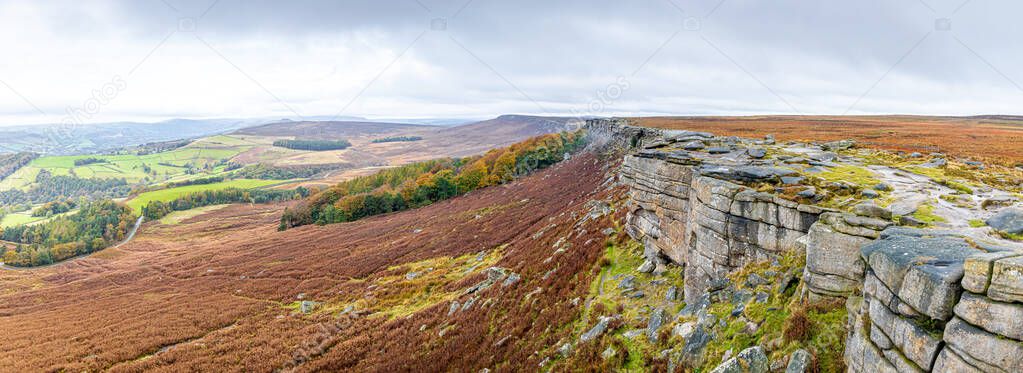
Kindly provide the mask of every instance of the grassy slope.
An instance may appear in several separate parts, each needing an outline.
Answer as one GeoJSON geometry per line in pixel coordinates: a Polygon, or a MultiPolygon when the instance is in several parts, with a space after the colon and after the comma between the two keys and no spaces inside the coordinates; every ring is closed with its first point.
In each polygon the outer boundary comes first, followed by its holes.
{"type": "Polygon", "coordinates": [[[188,146],[166,152],[144,155],[88,155],[43,157],[36,159],[4,180],[0,182],[0,190],[9,189],[27,189],[34,181],[39,172],[44,169],[56,175],[67,175],[73,173],[81,178],[124,178],[130,183],[140,181],[147,177],[154,181],[177,181],[214,175],[222,171],[222,167],[215,168],[209,173],[198,175],[186,175],[187,165],[201,166],[227,160],[257,145],[245,139],[226,136],[215,136],[198,140],[188,146]],[[74,161],[82,158],[99,158],[107,162],[78,166],[74,166],[74,161]],[[143,170],[144,164],[156,172],[156,176],[146,174],[143,170]]]}
{"type": "Polygon", "coordinates": [[[46,219],[45,217],[35,217],[31,216],[31,211],[27,211],[22,213],[13,213],[5,215],[0,223],[0,228],[5,228],[13,226],[28,224],[37,222],[46,219]]]}
{"type": "Polygon", "coordinates": [[[136,211],[151,201],[160,201],[167,202],[191,193],[209,190],[221,190],[231,188],[253,189],[278,183],[281,181],[272,180],[238,179],[218,183],[199,185],[193,185],[166,189],[143,193],[128,201],[127,205],[136,211]]]}

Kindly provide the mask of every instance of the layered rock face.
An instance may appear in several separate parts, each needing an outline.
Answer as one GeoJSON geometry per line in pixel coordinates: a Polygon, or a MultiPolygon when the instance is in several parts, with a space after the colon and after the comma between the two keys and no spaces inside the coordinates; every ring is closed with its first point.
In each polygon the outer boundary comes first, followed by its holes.
{"type": "Polygon", "coordinates": [[[803,251],[803,244],[798,240],[806,235],[823,210],[813,206],[800,204],[749,188],[740,183],[778,179],[791,171],[764,166],[737,144],[742,140],[731,138],[719,139],[708,133],[681,131],[653,130],[629,126],[618,120],[596,120],[589,123],[591,134],[610,139],[611,144],[643,149],[626,155],[620,175],[621,182],[630,187],[630,203],[626,229],[628,234],[643,243],[648,264],[643,267],[655,271],[659,270],[669,261],[685,266],[684,299],[691,303],[710,289],[719,287],[727,274],[744,265],[773,258],[786,251],[803,251]],[[718,143],[734,151],[717,152],[697,150],[718,143]],[[676,143],[695,151],[661,147],[676,143]]]}
{"type": "Polygon", "coordinates": [[[850,331],[847,341],[846,360],[852,372],[896,371],[901,372],[933,371],[938,372],[1023,372],[1023,305],[1019,290],[1023,283],[1023,273],[1018,263],[1023,263],[1023,252],[1012,248],[978,244],[954,231],[920,230],[901,228],[890,228],[882,233],[879,239],[864,246],[860,252],[867,267],[862,297],[850,297],[850,331]]]}
{"type": "MultiPolygon", "coordinates": [[[[845,360],[850,372],[1023,372],[1023,248],[1020,244],[983,236],[967,227],[945,230],[893,227],[892,211],[867,203],[840,211],[795,202],[759,191],[758,184],[778,185],[781,177],[793,178],[777,163],[762,162],[764,141],[723,138],[696,132],[641,129],[617,120],[590,120],[591,131],[619,147],[633,149],[625,156],[619,180],[631,190],[626,231],[645,246],[645,270],[656,271],[671,263],[685,267],[684,301],[695,304],[703,295],[727,285],[726,276],[744,265],[770,259],[788,251],[805,255],[804,294],[811,300],[845,298],[849,315],[845,360]]],[[[909,178],[894,170],[884,169],[879,173],[909,178]]],[[[820,167],[839,167],[827,160],[820,167]]]]}
{"type": "Polygon", "coordinates": [[[821,209],[785,200],[727,181],[704,175],[698,165],[691,161],[669,158],[655,158],[649,153],[626,156],[621,176],[623,182],[630,186],[631,207],[627,220],[627,232],[644,244],[646,257],[657,266],[662,266],[666,260],[685,264],[685,280],[684,297],[687,302],[692,302],[734,270],[747,264],[770,259],[785,251],[801,251],[800,238],[805,236],[819,216],[821,209]]]}

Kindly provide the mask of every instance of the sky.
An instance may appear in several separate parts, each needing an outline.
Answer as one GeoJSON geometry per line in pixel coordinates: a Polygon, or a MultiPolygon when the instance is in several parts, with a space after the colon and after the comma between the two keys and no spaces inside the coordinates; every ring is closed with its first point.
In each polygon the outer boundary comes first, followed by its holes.
{"type": "Polygon", "coordinates": [[[584,116],[810,114],[1023,114],[1023,3],[1016,0],[864,0],[860,1],[750,0],[510,0],[244,1],[238,0],[0,1],[0,125],[47,123],[88,123],[130,120],[153,121],[172,118],[265,117],[300,119],[361,116],[371,118],[484,118],[506,113],[584,116]]]}

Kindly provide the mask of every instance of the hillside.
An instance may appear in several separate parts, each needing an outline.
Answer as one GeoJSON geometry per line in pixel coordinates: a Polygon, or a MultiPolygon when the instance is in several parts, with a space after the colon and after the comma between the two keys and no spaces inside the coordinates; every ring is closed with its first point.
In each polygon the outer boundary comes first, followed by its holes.
{"type": "Polygon", "coordinates": [[[613,224],[589,201],[615,197],[603,188],[604,162],[586,154],[509,185],[491,188],[415,210],[322,227],[308,226],[277,233],[276,226],[283,206],[231,206],[172,225],[148,222],[133,242],[91,257],[35,271],[0,271],[0,365],[17,370],[86,370],[137,371],[147,369],[268,371],[296,365],[304,371],[333,370],[373,371],[463,369],[474,370],[499,364],[528,371],[543,359],[533,353],[571,330],[550,330],[545,326],[571,323],[578,306],[563,300],[586,295],[595,272],[590,271],[605,248],[603,230],[613,224]],[[502,283],[467,295],[465,291],[500,271],[502,283]],[[448,313],[454,300],[466,304],[461,312],[448,313]],[[322,349],[302,346],[325,341],[322,349]]]}
{"type": "Polygon", "coordinates": [[[280,137],[288,137],[318,139],[345,139],[370,135],[376,135],[407,131],[412,131],[430,128],[429,126],[412,124],[347,121],[285,121],[244,128],[233,133],[240,135],[246,135],[280,137]]]}
{"type": "Polygon", "coordinates": [[[34,152],[49,155],[68,155],[104,152],[150,143],[203,137],[233,131],[240,128],[266,122],[258,119],[174,119],[154,123],[128,122],[77,124],[70,125],[54,124],[0,127],[0,137],[5,139],[0,150],[9,151],[34,152]]]}

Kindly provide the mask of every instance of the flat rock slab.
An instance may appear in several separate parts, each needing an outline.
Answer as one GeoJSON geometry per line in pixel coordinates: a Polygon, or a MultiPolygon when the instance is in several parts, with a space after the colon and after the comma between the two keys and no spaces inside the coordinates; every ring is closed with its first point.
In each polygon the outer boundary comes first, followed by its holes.
{"type": "Polygon", "coordinates": [[[1023,257],[1018,256],[998,260],[993,263],[990,286],[987,293],[990,298],[997,300],[1011,302],[1023,302],[1023,257]]]}
{"type": "Polygon", "coordinates": [[[1019,304],[993,301],[985,297],[967,292],[963,294],[961,300],[955,307],[955,313],[962,319],[987,331],[1018,340],[1023,340],[1023,305],[1019,304]]]}
{"type": "Polygon", "coordinates": [[[1012,234],[1019,234],[1023,233],[1023,209],[1015,208],[1009,208],[1001,211],[987,220],[986,224],[999,231],[1012,234]]]}
{"type": "Polygon", "coordinates": [[[944,341],[958,352],[963,352],[965,356],[960,356],[975,366],[982,367],[986,371],[987,365],[1006,372],[1023,372],[1023,344],[1012,340],[989,333],[957,318],[947,324],[944,334],[944,341]]]}
{"type": "Polygon", "coordinates": [[[877,277],[882,282],[897,295],[900,300],[917,312],[943,321],[950,318],[955,304],[962,290],[960,282],[964,275],[964,262],[968,256],[981,252],[962,238],[947,235],[940,231],[936,231],[934,236],[927,235],[927,230],[921,230],[899,234],[906,228],[890,228],[882,234],[881,238],[861,248],[861,255],[877,277]]]}

